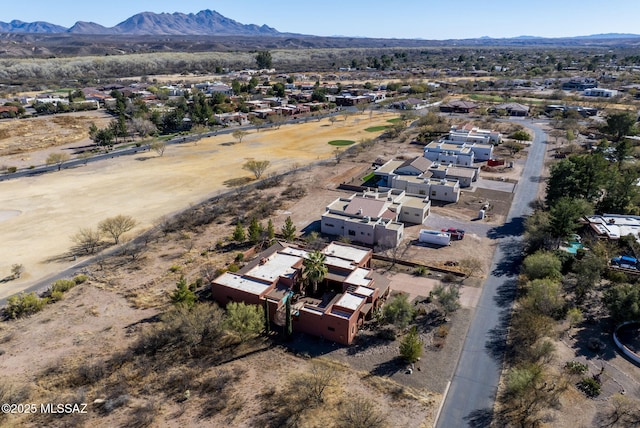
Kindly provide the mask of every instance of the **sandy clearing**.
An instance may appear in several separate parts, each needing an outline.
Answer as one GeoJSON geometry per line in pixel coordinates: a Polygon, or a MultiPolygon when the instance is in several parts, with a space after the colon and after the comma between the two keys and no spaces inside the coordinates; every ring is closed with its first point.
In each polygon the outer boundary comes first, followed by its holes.
{"type": "Polygon", "coordinates": [[[0,250],[0,277],[8,275],[12,264],[22,263],[26,271],[20,279],[0,286],[0,297],[11,295],[46,277],[75,263],[70,256],[54,262],[46,261],[66,254],[72,245],[71,237],[81,227],[95,227],[100,220],[118,214],[132,215],[140,224],[132,233],[139,232],[153,224],[154,220],[164,215],[176,212],[226,190],[223,182],[228,179],[251,175],[241,167],[247,159],[269,159],[272,164],[268,172],[284,171],[296,164],[303,165],[321,159],[331,158],[335,149],[328,141],[338,138],[356,140],[375,137],[379,134],[363,131],[367,127],[385,124],[394,114],[380,113],[373,116],[372,120],[357,117],[342,118],[334,124],[325,119],[304,124],[283,126],[279,129],[255,131],[245,137],[242,144],[230,144],[234,139],[228,134],[204,139],[199,142],[168,147],[163,157],[148,152],[48,174],[0,183],[1,208],[3,212],[20,211],[21,215],[5,218],[0,224],[0,238],[3,244],[0,250]]]}

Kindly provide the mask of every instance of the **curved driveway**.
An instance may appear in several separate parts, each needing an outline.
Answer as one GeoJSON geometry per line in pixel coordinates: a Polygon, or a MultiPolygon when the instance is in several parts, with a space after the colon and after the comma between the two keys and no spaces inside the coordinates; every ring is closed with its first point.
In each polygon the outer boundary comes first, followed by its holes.
{"type": "Polygon", "coordinates": [[[520,267],[525,216],[531,213],[530,204],[536,197],[544,160],[544,154],[547,149],[546,136],[540,127],[532,123],[525,123],[526,126],[534,130],[535,134],[521,178],[516,188],[512,205],[504,225],[492,228],[486,234],[499,242],[493,258],[490,274],[486,280],[452,380],[435,427],[444,428],[469,426],[474,427],[488,427],[493,419],[493,409],[502,367],[508,326],[510,321],[512,306],[516,292],[516,280],[520,267]]]}

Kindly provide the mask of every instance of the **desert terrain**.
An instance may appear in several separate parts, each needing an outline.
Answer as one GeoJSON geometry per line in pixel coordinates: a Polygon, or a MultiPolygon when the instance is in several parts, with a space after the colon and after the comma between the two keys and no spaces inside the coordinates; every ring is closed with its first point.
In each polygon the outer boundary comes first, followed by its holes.
{"type": "MultiPolygon", "coordinates": [[[[21,279],[0,285],[0,298],[12,295],[36,281],[78,262],[69,251],[73,244],[70,238],[80,228],[95,227],[100,220],[119,214],[130,215],[138,221],[138,227],[131,232],[131,236],[153,225],[155,220],[165,215],[173,213],[228,190],[224,183],[228,179],[252,176],[241,167],[249,159],[271,161],[267,174],[284,171],[334,156],[335,147],[326,143],[335,139],[359,140],[376,137],[379,133],[365,132],[366,128],[385,124],[396,115],[388,113],[376,113],[370,118],[366,116],[341,116],[334,124],[325,119],[297,125],[287,125],[277,129],[252,131],[238,145],[231,135],[224,134],[181,145],[170,145],[161,157],[155,152],[141,152],[134,156],[121,157],[105,162],[98,162],[60,172],[0,182],[0,191],[4,202],[0,212],[0,237],[4,244],[0,253],[0,277],[9,275],[11,265],[18,263],[24,265],[25,271],[21,279]]],[[[77,146],[87,145],[89,140],[79,140],[77,146]]],[[[21,154],[34,159],[43,155],[21,154]]]]}

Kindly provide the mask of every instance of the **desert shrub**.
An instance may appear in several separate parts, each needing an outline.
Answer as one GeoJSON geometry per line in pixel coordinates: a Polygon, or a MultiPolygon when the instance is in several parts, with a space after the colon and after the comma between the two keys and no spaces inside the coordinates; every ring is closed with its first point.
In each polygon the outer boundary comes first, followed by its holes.
{"type": "Polygon", "coordinates": [[[383,311],[384,320],[401,328],[405,328],[413,318],[415,314],[415,311],[412,304],[408,300],[408,294],[398,294],[389,302],[384,306],[383,311]]]}
{"type": "Polygon", "coordinates": [[[235,262],[238,263],[242,262],[244,259],[244,253],[237,253],[234,259],[235,262]]]}
{"type": "Polygon", "coordinates": [[[112,398],[107,399],[102,402],[98,401],[96,405],[100,410],[104,414],[108,414],[112,412],[118,408],[124,406],[130,402],[131,398],[129,394],[122,394],[116,396],[112,398]]]}
{"type": "MultiPolygon", "coordinates": [[[[30,395],[30,391],[28,387],[24,385],[17,385],[9,382],[5,379],[0,380],[0,403],[15,404],[26,403],[30,395]]],[[[11,426],[2,424],[9,413],[0,412],[0,425],[7,426],[11,426]]]]}
{"type": "Polygon", "coordinates": [[[439,325],[434,334],[438,337],[442,338],[446,338],[448,335],[450,330],[448,325],[444,324],[440,325],[440,327],[439,325]]]}
{"type": "Polygon", "coordinates": [[[74,277],[73,280],[77,286],[78,285],[81,284],[87,281],[88,280],[88,276],[83,274],[79,274],[74,277]]]}
{"type": "Polygon", "coordinates": [[[11,167],[7,167],[7,173],[13,173],[17,172],[17,167],[13,166],[9,166],[11,167]]]}
{"type": "Polygon", "coordinates": [[[233,273],[238,272],[240,268],[237,264],[233,263],[228,266],[228,271],[233,273]]]}
{"type": "Polygon", "coordinates": [[[428,268],[427,268],[424,266],[419,266],[414,269],[413,274],[416,276],[422,277],[426,275],[428,272],[428,268]]]}
{"type": "Polygon", "coordinates": [[[198,389],[200,395],[205,398],[200,415],[202,418],[209,418],[222,411],[227,407],[231,397],[229,388],[237,378],[233,376],[226,370],[221,370],[212,375],[202,380],[198,389]]]}
{"type": "Polygon", "coordinates": [[[340,428],[383,428],[388,426],[385,415],[378,411],[374,403],[367,399],[362,397],[350,398],[344,405],[338,416],[337,426],[340,428]]]}
{"type": "Polygon", "coordinates": [[[178,306],[161,316],[161,321],[142,333],[131,349],[136,354],[154,355],[160,353],[168,353],[180,358],[190,358],[212,353],[223,345],[220,341],[224,317],[224,313],[218,306],[202,303],[197,303],[192,307],[178,306]]]}
{"type": "Polygon", "coordinates": [[[42,310],[47,303],[49,299],[38,297],[34,292],[29,293],[22,293],[12,296],[7,299],[7,304],[4,310],[5,317],[14,319],[29,316],[42,310]]]}
{"type": "Polygon", "coordinates": [[[578,389],[582,391],[586,396],[590,398],[594,398],[600,395],[601,391],[601,383],[597,380],[591,377],[584,377],[577,385],[578,389]]]}
{"type": "Polygon", "coordinates": [[[176,305],[184,305],[190,307],[194,305],[197,300],[197,296],[195,294],[190,288],[187,283],[186,279],[183,274],[176,284],[176,288],[171,295],[171,301],[176,305]]]}
{"type": "Polygon", "coordinates": [[[64,294],[62,291],[56,290],[54,291],[50,291],[50,293],[49,298],[52,303],[55,302],[62,300],[64,294]]]}
{"type": "Polygon", "coordinates": [[[403,339],[401,343],[399,348],[400,356],[408,362],[413,363],[417,361],[421,357],[423,348],[423,344],[417,331],[415,325],[403,339]]]}
{"type": "Polygon", "coordinates": [[[588,369],[587,365],[576,361],[569,361],[564,366],[565,370],[572,374],[584,374],[588,369]]]}
{"type": "Polygon", "coordinates": [[[175,273],[176,273],[182,270],[182,266],[178,265],[172,265],[169,269],[170,272],[175,273]]]}
{"type": "Polygon", "coordinates": [[[294,185],[292,184],[287,187],[281,194],[282,197],[289,200],[294,200],[299,199],[303,197],[307,194],[307,190],[303,187],[298,185],[294,185]]]}
{"type": "Polygon", "coordinates": [[[242,302],[230,302],[226,308],[226,318],[224,324],[225,328],[233,332],[239,337],[242,342],[260,333],[264,328],[265,321],[264,310],[262,306],[246,304],[242,302]]]}
{"type": "Polygon", "coordinates": [[[62,279],[54,282],[51,286],[49,291],[52,293],[55,292],[61,292],[63,293],[69,290],[74,287],[75,287],[76,283],[75,281],[71,280],[62,279]]]}
{"type": "Polygon", "coordinates": [[[152,425],[156,417],[156,416],[160,414],[160,404],[152,400],[133,408],[129,421],[127,423],[128,426],[143,427],[147,427],[152,425]]]}

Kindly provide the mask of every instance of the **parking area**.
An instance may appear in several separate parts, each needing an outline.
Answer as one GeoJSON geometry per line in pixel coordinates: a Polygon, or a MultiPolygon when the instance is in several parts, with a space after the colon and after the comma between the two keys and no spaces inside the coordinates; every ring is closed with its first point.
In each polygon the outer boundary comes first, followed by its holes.
{"type": "Polygon", "coordinates": [[[475,183],[475,187],[484,189],[504,192],[513,193],[515,189],[516,183],[505,181],[487,179],[479,177],[475,183]]]}
{"type": "MultiPolygon", "coordinates": [[[[414,301],[418,296],[427,297],[432,290],[440,283],[440,274],[435,274],[430,277],[418,277],[404,273],[388,273],[387,277],[390,281],[390,286],[392,291],[399,291],[409,294],[409,301],[414,301]]],[[[476,308],[481,291],[481,287],[464,286],[460,286],[460,303],[462,307],[471,308],[476,308]]]]}

